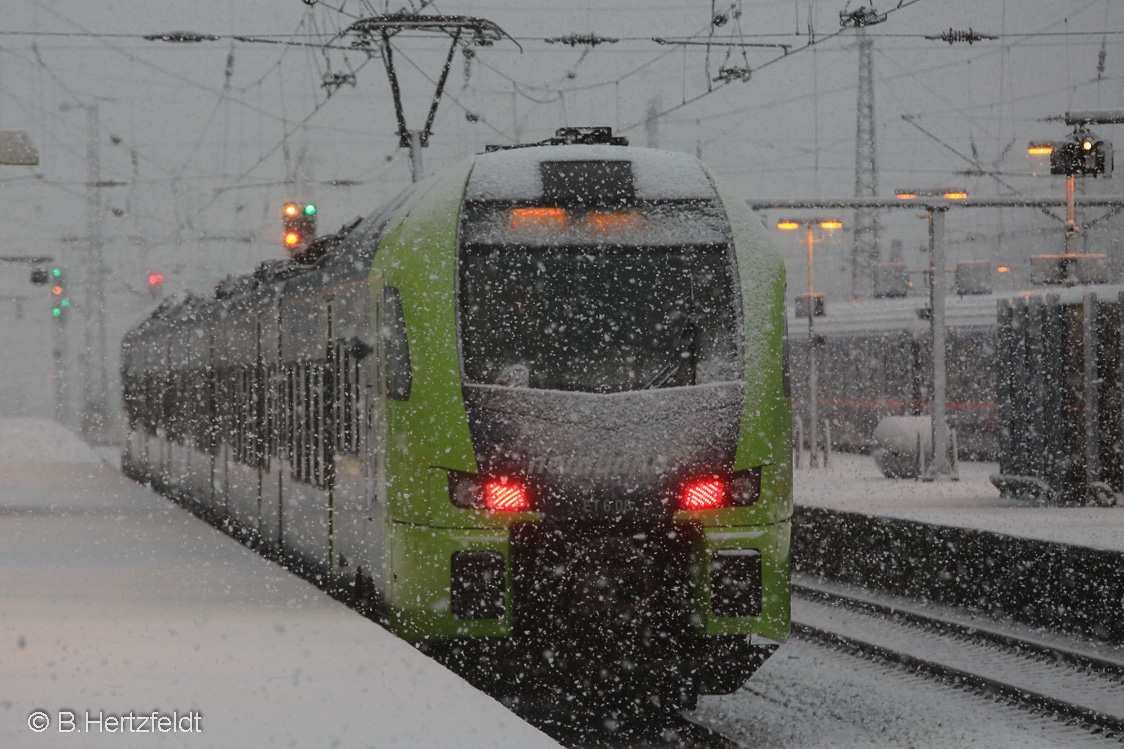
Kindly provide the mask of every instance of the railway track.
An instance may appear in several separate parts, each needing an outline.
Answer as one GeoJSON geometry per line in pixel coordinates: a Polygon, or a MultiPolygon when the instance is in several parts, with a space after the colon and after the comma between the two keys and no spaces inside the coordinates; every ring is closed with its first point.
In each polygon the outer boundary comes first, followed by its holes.
{"type": "Polygon", "coordinates": [[[1124,743],[1124,649],[1072,639],[968,615],[953,609],[870,593],[854,587],[824,584],[794,575],[792,609],[793,633],[798,637],[819,642],[876,660],[896,664],[961,688],[985,694],[1124,743]]]}
{"type": "Polygon", "coordinates": [[[539,709],[519,712],[522,718],[570,749],[747,749],[744,745],[721,734],[697,719],[679,712],[658,709],[629,711],[625,714],[600,715],[597,710],[577,712],[539,709]]]}

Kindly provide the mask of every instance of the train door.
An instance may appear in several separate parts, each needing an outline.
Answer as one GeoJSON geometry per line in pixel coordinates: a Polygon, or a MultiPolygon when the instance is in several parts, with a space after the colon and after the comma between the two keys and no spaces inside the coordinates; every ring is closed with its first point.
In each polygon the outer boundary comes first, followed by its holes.
{"type": "Polygon", "coordinates": [[[215,326],[213,320],[208,325],[204,364],[206,411],[206,431],[204,437],[204,447],[208,456],[207,483],[203,496],[208,507],[215,508],[215,484],[218,448],[217,419],[217,388],[215,326]]]}
{"type": "Polygon", "coordinates": [[[261,539],[263,530],[263,473],[268,467],[267,430],[268,423],[266,390],[267,382],[263,359],[262,326],[260,315],[255,323],[254,337],[255,341],[255,351],[251,395],[254,405],[253,411],[252,446],[253,461],[256,468],[256,506],[253,531],[256,539],[261,539]]]}
{"type": "Polygon", "coordinates": [[[264,435],[262,481],[260,493],[261,499],[261,516],[260,539],[267,548],[279,549],[281,544],[281,505],[284,475],[281,457],[287,433],[285,426],[286,410],[285,390],[286,386],[285,370],[281,363],[280,343],[279,300],[276,294],[271,300],[264,320],[266,324],[260,333],[262,366],[264,379],[264,435]]]}
{"type": "Polygon", "coordinates": [[[379,592],[385,599],[389,582],[389,570],[391,551],[387,546],[387,503],[385,473],[385,456],[387,440],[385,373],[383,367],[385,342],[379,332],[383,323],[384,287],[380,281],[372,281],[364,303],[370,318],[369,330],[371,335],[368,352],[358,364],[359,403],[357,410],[360,428],[360,453],[364,484],[366,536],[369,550],[369,574],[375,591],[379,592]]]}
{"type": "Polygon", "coordinates": [[[379,442],[370,418],[372,380],[370,370],[373,350],[368,315],[364,313],[366,289],[353,288],[345,290],[337,299],[333,311],[332,335],[328,352],[328,375],[333,393],[328,414],[332,424],[332,510],[337,571],[342,578],[355,581],[359,594],[367,595],[370,583],[374,580],[381,526],[373,513],[372,453],[377,453],[379,442]]]}
{"type": "Polygon", "coordinates": [[[335,343],[335,319],[336,305],[334,300],[328,300],[326,306],[326,317],[325,364],[321,371],[319,382],[321,396],[319,400],[318,438],[316,448],[320,472],[317,483],[326,488],[327,494],[326,520],[327,524],[327,545],[326,556],[328,569],[334,580],[339,573],[343,560],[337,550],[335,470],[335,457],[337,453],[337,441],[340,428],[337,411],[339,385],[337,379],[338,348],[335,343]]]}

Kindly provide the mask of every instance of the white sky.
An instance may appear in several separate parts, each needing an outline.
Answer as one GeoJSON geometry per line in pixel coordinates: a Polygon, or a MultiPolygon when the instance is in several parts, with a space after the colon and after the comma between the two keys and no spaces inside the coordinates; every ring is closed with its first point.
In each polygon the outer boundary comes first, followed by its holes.
{"type": "MultiPolygon", "coordinates": [[[[39,168],[3,167],[0,196],[10,208],[0,228],[0,241],[11,248],[59,247],[62,236],[85,236],[86,122],[82,111],[58,111],[65,101],[99,106],[102,179],[129,183],[104,190],[107,213],[105,235],[125,272],[139,250],[182,242],[168,285],[175,286],[177,273],[210,277],[247,270],[251,262],[274,253],[280,202],[293,196],[317,201],[324,231],[368,211],[408,183],[409,165],[397,142],[389,89],[380,59],[372,60],[326,104],[320,76],[364,64],[364,55],[307,48],[235,42],[230,35],[277,36],[303,42],[318,40],[368,12],[358,0],[338,0],[343,12],[294,0],[212,0],[156,4],[143,0],[9,0],[0,34],[0,127],[27,129],[43,153],[39,168]],[[249,255],[195,245],[198,234],[227,236],[248,233],[264,244],[249,255]],[[136,35],[180,30],[221,35],[220,41],[185,44],[147,41],[136,35]],[[312,180],[301,190],[278,184],[295,172],[312,180]],[[330,180],[356,181],[358,186],[329,187],[330,180]],[[231,50],[234,65],[228,82],[224,73],[231,50]]],[[[425,159],[428,172],[492,143],[542,139],[560,125],[608,124],[625,131],[635,145],[649,144],[644,122],[649,107],[673,111],[657,120],[655,138],[661,147],[698,153],[750,197],[848,196],[854,192],[857,59],[853,30],[836,36],[839,10],[862,7],[858,0],[740,1],[741,17],[714,29],[713,40],[793,45],[784,59],[776,48],[752,48],[725,61],[725,48],[710,49],[710,75],[705,70],[707,47],[660,47],[650,37],[707,39],[712,3],[632,0],[626,3],[443,0],[427,10],[490,18],[519,40],[480,49],[466,79],[464,57],[457,55],[425,159]],[[731,83],[687,106],[724,65],[745,66],[755,69],[752,81],[731,83]],[[542,42],[543,37],[592,32],[621,40],[589,50],[542,42]],[[810,15],[818,44],[807,48],[810,15]]],[[[873,27],[880,192],[903,186],[961,184],[977,195],[1064,194],[1060,179],[1028,176],[1036,167],[1024,153],[1028,139],[1063,137],[1065,126],[1037,120],[1072,109],[1124,108],[1124,4],[1111,0],[920,0],[898,10],[885,0],[877,8],[891,12],[887,22],[873,27]],[[920,38],[952,28],[1001,35],[1000,40],[954,45],[920,38]],[[960,175],[972,159],[1004,180],[960,175]],[[911,114],[935,139],[901,119],[911,114]]],[[[432,38],[402,37],[396,45],[410,127],[421,124],[433,85],[417,75],[412,63],[437,76],[445,46],[432,38]]],[[[1007,213],[1004,244],[1016,251],[1034,236],[1022,229],[1052,226],[1048,218],[1007,213]]],[[[994,235],[995,212],[966,216],[948,228],[953,242],[994,235]]],[[[922,223],[900,216],[883,244],[900,235],[911,248],[924,237],[922,223]]],[[[1119,126],[1105,126],[1101,134],[1124,141],[1119,126]]],[[[1116,189],[1101,179],[1086,190],[1101,193],[1116,189]]]]}

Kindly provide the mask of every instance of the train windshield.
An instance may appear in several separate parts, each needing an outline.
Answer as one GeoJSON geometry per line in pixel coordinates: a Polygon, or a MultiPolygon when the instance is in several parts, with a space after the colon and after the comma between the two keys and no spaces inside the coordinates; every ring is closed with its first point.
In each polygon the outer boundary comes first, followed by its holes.
{"type": "Polygon", "coordinates": [[[741,366],[737,336],[738,304],[732,256],[723,232],[711,233],[703,243],[687,243],[665,231],[651,232],[650,217],[645,212],[565,214],[542,208],[507,208],[485,212],[497,233],[462,226],[463,242],[459,262],[459,324],[465,378],[472,383],[583,392],[606,393],[740,380],[741,366]],[[632,243],[629,222],[650,224],[632,236],[649,241],[632,243]],[[583,224],[580,228],[563,226],[563,221],[583,224]]]}

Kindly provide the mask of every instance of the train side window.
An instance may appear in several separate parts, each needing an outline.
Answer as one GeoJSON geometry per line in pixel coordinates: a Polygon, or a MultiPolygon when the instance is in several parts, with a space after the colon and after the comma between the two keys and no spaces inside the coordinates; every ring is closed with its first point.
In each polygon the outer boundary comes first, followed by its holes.
{"type": "Polygon", "coordinates": [[[383,314],[379,333],[384,341],[384,347],[387,397],[393,400],[409,401],[412,384],[412,372],[406,326],[401,298],[398,289],[387,286],[384,290],[383,314]]]}

